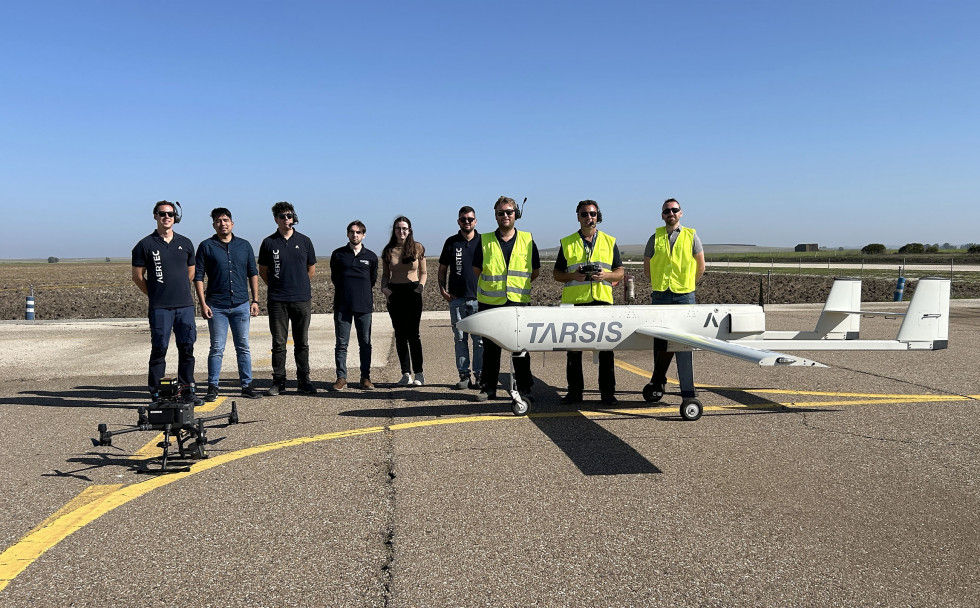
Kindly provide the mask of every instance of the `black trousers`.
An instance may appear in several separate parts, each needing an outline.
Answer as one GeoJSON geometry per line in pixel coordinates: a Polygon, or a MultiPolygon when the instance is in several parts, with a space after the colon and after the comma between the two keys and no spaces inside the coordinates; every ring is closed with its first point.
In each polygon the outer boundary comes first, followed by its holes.
{"type": "Polygon", "coordinates": [[[272,336],[272,365],[274,382],[284,382],[286,378],[286,345],[289,325],[292,326],[294,349],[294,354],[297,370],[297,379],[302,382],[308,382],[310,378],[309,349],[308,337],[311,318],[312,301],[298,302],[283,302],[270,300],[267,304],[269,312],[269,323],[272,336]]]}
{"type": "Polygon", "coordinates": [[[423,356],[420,335],[420,323],[423,305],[422,295],[415,290],[418,282],[411,283],[389,283],[388,287],[392,292],[388,302],[388,310],[394,332],[395,345],[401,368],[402,373],[413,373],[417,374],[423,372],[423,356]]]}
{"type": "MultiPolygon", "coordinates": [[[[584,390],[584,378],[582,365],[583,357],[583,351],[567,351],[566,356],[566,379],[569,393],[581,394],[584,390]]],[[[613,351],[599,351],[598,356],[599,361],[598,382],[600,392],[603,396],[614,394],[616,383],[615,378],[614,355],[613,351]]]]}
{"type": "MultiPolygon", "coordinates": [[[[581,394],[584,390],[584,379],[582,367],[583,351],[567,351],[566,356],[566,380],[569,393],[581,394]]],[[[598,356],[599,362],[598,383],[601,395],[613,395],[615,391],[614,353],[610,351],[600,351],[598,356]]],[[[596,301],[584,304],[578,304],[575,306],[606,306],[612,304],[599,301],[596,301]]],[[[596,316],[601,316],[601,311],[596,311],[596,316]]]]}
{"type": "MultiPolygon", "coordinates": [[[[502,350],[499,345],[488,339],[484,339],[483,364],[481,375],[481,388],[490,392],[496,391],[499,380],[500,366],[500,361],[502,350]]],[[[531,370],[530,356],[512,357],[516,387],[521,393],[529,393],[534,385],[531,370]]],[[[481,303],[477,306],[480,311],[488,310],[500,307],[481,303]]],[[[511,302],[505,305],[522,305],[511,302]]]]}

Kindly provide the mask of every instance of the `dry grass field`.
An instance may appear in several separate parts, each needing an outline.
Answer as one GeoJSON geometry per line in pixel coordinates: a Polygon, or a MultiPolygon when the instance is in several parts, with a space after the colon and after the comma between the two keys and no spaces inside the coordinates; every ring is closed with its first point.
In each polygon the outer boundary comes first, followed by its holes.
{"type": "MultiPolygon", "coordinates": [[[[0,320],[24,319],[25,300],[33,284],[36,304],[36,318],[40,320],[118,318],[138,318],[146,315],[146,298],[131,281],[129,264],[116,262],[61,262],[57,263],[0,263],[0,320]]],[[[758,303],[760,295],[760,280],[763,284],[763,297],[770,303],[792,303],[823,302],[829,290],[833,278],[802,275],[772,275],[771,282],[759,275],[709,271],[698,286],[697,297],[698,303],[758,303]]],[[[533,285],[532,305],[552,305],[560,302],[561,286],[551,278],[552,263],[544,261],[540,278],[533,285]]],[[[329,280],[328,260],[321,260],[313,289],[314,313],[327,313],[332,310],[333,288],[329,280]]],[[[895,286],[892,280],[864,279],[863,301],[891,301],[895,286]]],[[[424,296],[425,310],[442,310],[447,307],[435,285],[438,265],[435,259],[428,259],[430,281],[424,296]]],[[[629,271],[635,280],[635,291],[641,304],[648,301],[649,285],[638,266],[631,266],[629,271]]],[[[980,288],[975,284],[953,284],[953,298],[980,298],[980,288]]],[[[376,288],[375,311],[386,311],[380,289],[376,288]]],[[[624,303],[622,287],[615,291],[616,303],[624,303]]],[[[907,298],[914,291],[914,281],[905,288],[907,298]]]]}

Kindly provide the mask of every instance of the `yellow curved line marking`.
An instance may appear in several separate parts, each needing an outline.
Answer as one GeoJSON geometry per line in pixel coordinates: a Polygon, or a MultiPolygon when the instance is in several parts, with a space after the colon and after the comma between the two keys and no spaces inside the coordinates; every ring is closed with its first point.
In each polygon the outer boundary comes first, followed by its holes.
{"type": "MultiPolygon", "coordinates": [[[[521,421],[529,418],[503,414],[449,418],[352,429],[274,442],[221,454],[193,464],[188,471],[173,473],[126,486],[92,486],[30,532],[23,538],[0,554],[0,591],[40,556],[66,537],[107,513],[154,490],[191,476],[246,457],[290,447],[385,432],[446,425],[493,421],[521,421]]],[[[980,396],[911,395],[907,396],[887,396],[883,398],[817,401],[795,401],[783,403],[725,406],[705,406],[704,411],[721,411],[805,407],[828,407],[850,405],[961,401],[980,398],[980,396]]],[[[674,411],[677,406],[659,405],[655,407],[636,409],[581,410],[533,414],[528,417],[610,416],[619,415],[633,416],[674,411]]],[[[803,392],[785,391],[798,394],[803,392]]]]}

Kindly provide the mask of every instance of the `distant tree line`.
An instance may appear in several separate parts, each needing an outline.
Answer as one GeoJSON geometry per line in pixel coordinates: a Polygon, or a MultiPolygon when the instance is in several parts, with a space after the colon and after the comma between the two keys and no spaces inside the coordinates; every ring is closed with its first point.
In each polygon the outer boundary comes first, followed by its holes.
{"type": "MultiPolygon", "coordinates": [[[[947,242],[941,245],[937,243],[929,245],[918,243],[907,243],[898,249],[898,254],[923,254],[938,253],[944,250],[949,250],[964,249],[970,254],[980,253],[980,244],[972,243],[958,247],[947,242]]],[[[886,248],[884,244],[878,243],[872,243],[862,247],[861,252],[866,255],[878,255],[886,253],[886,248]]]]}

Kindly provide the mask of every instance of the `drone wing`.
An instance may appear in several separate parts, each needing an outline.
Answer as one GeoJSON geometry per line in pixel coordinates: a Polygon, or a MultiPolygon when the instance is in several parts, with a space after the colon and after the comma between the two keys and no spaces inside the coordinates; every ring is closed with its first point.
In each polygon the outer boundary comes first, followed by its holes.
{"type": "Polygon", "coordinates": [[[705,350],[755,363],[761,366],[795,366],[828,367],[821,363],[800,357],[708,337],[670,329],[665,327],[648,325],[635,329],[636,333],[673,342],[694,348],[705,350]]]}

